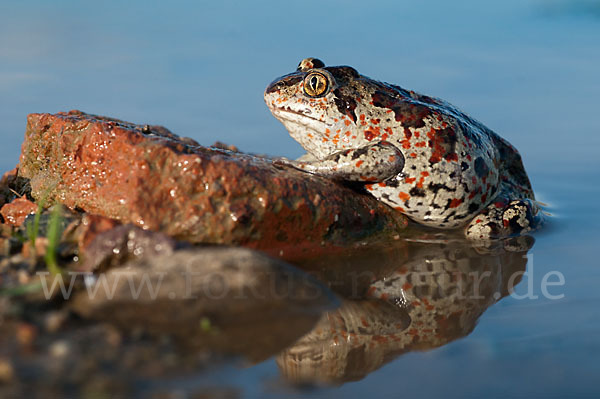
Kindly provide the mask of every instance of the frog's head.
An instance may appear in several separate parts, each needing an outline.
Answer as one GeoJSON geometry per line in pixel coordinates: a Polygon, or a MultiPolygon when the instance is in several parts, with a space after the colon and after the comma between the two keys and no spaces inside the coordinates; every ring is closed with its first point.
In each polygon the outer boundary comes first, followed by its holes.
{"type": "Polygon", "coordinates": [[[364,137],[365,127],[360,118],[364,119],[369,107],[362,104],[362,100],[371,97],[366,95],[364,81],[369,79],[362,76],[353,68],[346,66],[326,67],[322,61],[314,58],[308,58],[301,61],[296,71],[274,80],[266,89],[264,94],[265,102],[275,117],[283,123],[293,138],[297,141],[310,153],[320,159],[332,153],[349,148],[355,148],[367,141],[364,137]]]}

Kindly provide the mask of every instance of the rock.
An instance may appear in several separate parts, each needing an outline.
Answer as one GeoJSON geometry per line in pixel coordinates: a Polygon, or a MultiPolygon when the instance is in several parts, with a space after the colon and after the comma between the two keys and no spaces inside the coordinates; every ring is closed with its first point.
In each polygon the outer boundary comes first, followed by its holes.
{"type": "MultiPolygon", "coordinates": [[[[175,249],[184,245],[177,242],[164,234],[145,230],[129,224],[130,225],[120,225],[96,235],[92,242],[87,246],[80,248],[85,259],[79,270],[84,271],[94,271],[100,269],[105,269],[123,264],[131,260],[158,256],[163,255],[168,256],[174,253],[175,249]]],[[[94,218],[97,223],[103,224],[104,221],[94,218]]],[[[93,225],[88,219],[89,226],[93,225]]]]}
{"type": "Polygon", "coordinates": [[[36,213],[38,207],[34,202],[30,201],[25,197],[20,197],[13,200],[12,202],[4,204],[0,210],[0,213],[7,224],[14,226],[18,226],[22,225],[28,215],[36,213]]]}
{"type": "Polygon", "coordinates": [[[337,306],[337,301],[328,289],[312,277],[282,262],[251,250],[239,248],[194,248],[175,251],[171,254],[149,257],[128,263],[121,267],[108,270],[75,296],[72,307],[77,313],[87,318],[105,320],[127,330],[141,329],[156,334],[175,336],[179,342],[196,349],[201,348],[220,352],[240,354],[254,361],[262,360],[282,350],[311,329],[323,311],[337,306]]]}
{"type": "Polygon", "coordinates": [[[348,246],[360,241],[397,235],[407,223],[406,218],[373,198],[327,179],[288,168],[276,168],[269,159],[213,148],[202,147],[192,140],[179,138],[164,128],[156,126],[142,126],[76,111],[66,113],[29,115],[20,161],[19,177],[30,179],[32,197],[59,202],[71,208],[133,224],[145,229],[163,232],[177,239],[198,243],[234,244],[265,250],[272,254],[289,258],[315,250],[323,251],[335,246],[348,246]]]}
{"type": "Polygon", "coordinates": [[[10,361],[6,360],[7,359],[0,358],[0,384],[7,384],[11,382],[14,378],[14,369],[10,361]]]}
{"type": "Polygon", "coordinates": [[[84,214],[81,221],[81,225],[77,232],[77,237],[78,247],[80,251],[85,251],[88,246],[94,241],[97,236],[120,225],[119,221],[101,216],[98,215],[84,214]]]}

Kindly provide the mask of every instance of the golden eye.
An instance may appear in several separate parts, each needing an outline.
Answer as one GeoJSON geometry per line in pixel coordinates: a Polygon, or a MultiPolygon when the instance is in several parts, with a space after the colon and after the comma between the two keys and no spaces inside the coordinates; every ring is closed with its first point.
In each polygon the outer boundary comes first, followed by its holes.
{"type": "Polygon", "coordinates": [[[326,76],[321,73],[314,72],[307,75],[304,80],[304,90],[305,94],[311,97],[316,97],[324,95],[328,88],[328,80],[326,76]]]}

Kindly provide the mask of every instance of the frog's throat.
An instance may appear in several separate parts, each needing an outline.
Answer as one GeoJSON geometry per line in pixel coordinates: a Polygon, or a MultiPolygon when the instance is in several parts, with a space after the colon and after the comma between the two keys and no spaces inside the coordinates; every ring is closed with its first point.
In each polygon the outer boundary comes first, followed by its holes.
{"type": "Polygon", "coordinates": [[[326,129],[330,126],[324,122],[308,116],[299,113],[272,109],[273,114],[285,127],[288,131],[291,137],[299,143],[305,150],[314,155],[320,154],[324,152],[332,151],[335,149],[330,147],[328,142],[322,142],[321,138],[324,136],[326,129]]]}

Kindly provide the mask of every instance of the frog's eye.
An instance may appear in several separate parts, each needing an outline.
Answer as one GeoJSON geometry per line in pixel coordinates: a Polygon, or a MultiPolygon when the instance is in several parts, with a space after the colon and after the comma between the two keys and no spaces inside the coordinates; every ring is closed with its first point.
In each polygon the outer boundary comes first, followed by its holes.
{"type": "Polygon", "coordinates": [[[310,73],[305,77],[303,86],[304,86],[304,93],[310,97],[316,97],[324,95],[328,88],[328,80],[326,76],[321,73],[315,72],[310,73]]]}

